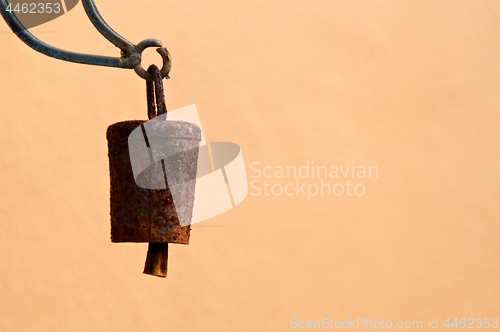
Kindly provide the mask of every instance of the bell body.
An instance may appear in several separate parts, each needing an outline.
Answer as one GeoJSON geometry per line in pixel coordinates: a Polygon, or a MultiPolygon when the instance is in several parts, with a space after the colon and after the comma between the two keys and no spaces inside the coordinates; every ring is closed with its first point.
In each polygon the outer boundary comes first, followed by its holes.
{"type": "Polygon", "coordinates": [[[193,208],[199,148],[202,133],[199,127],[189,122],[159,120],[155,119],[148,121],[137,120],[120,122],[109,126],[107,130],[108,152],[110,166],[111,234],[111,242],[156,242],[189,244],[190,226],[193,208]]]}

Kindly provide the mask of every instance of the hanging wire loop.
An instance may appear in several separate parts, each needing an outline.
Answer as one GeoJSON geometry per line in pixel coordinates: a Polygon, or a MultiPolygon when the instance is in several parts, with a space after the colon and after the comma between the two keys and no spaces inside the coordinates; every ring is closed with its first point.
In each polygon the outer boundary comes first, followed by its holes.
{"type": "MultiPolygon", "coordinates": [[[[169,74],[172,64],[170,55],[166,48],[162,47],[161,48],[157,48],[156,50],[162,57],[163,61],[163,65],[160,71],[161,77],[162,78],[169,78],[168,74],[169,74]]],[[[134,71],[141,77],[149,81],[154,81],[155,79],[153,75],[148,71],[144,70],[144,69],[140,63],[134,67],[134,71]]],[[[139,47],[140,43],[138,46],[139,47]]]]}

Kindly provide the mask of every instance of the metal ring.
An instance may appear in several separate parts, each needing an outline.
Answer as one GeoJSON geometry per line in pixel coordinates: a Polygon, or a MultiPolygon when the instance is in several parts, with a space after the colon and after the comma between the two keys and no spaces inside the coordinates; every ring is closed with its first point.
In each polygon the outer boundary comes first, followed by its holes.
{"type": "MultiPolygon", "coordinates": [[[[168,77],[171,67],[171,60],[170,55],[166,48],[160,47],[155,50],[162,56],[163,61],[163,65],[160,71],[162,78],[168,77]]],[[[142,66],[140,62],[134,67],[134,71],[141,77],[149,81],[154,81],[153,75],[145,70],[142,66]]],[[[145,40],[137,45],[136,50],[140,55],[144,49],[150,46],[157,46],[155,45],[148,45],[150,40],[145,40]]]]}

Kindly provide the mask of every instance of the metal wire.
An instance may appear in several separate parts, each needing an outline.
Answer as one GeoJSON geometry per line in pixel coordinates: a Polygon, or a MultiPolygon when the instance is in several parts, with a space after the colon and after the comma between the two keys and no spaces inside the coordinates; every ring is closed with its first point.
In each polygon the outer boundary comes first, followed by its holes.
{"type": "Polygon", "coordinates": [[[33,49],[45,55],[61,60],[84,64],[131,69],[133,68],[136,73],[141,77],[147,80],[154,80],[153,76],[142,68],[141,63],[141,56],[144,49],[148,47],[156,47],[163,60],[163,66],[160,72],[162,77],[167,77],[171,67],[170,57],[168,51],[162,47],[161,41],[154,39],[147,39],[139,43],[137,46],[131,43],[114,31],[104,20],[98,11],[93,0],[82,0],[82,4],[88,17],[94,26],[105,38],[116,46],[121,49],[121,57],[113,57],[76,53],[60,49],[47,44],[34,37],[23,25],[11,11],[7,11],[8,3],[6,0],[0,0],[0,13],[13,32],[27,45],[33,49]]]}
{"type": "Polygon", "coordinates": [[[148,110],[148,118],[151,119],[163,114],[167,113],[163,84],[160,68],[153,64],[148,67],[148,73],[150,73],[154,79],[154,81],[146,80],[146,90],[148,110]]]}

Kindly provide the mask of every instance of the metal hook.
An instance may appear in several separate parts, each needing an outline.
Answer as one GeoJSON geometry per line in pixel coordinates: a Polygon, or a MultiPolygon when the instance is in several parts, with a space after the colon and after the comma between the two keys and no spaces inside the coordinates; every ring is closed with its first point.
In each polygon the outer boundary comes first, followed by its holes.
{"type": "Polygon", "coordinates": [[[138,75],[143,78],[150,81],[154,80],[152,75],[141,67],[141,55],[144,49],[151,47],[158,47],[157,52],[162,56],[163,64],[161,71],[162,78],[167,77],[171,67],[171,61],[169,53],[162,45],[161,41],[154,39],[147,39],[141,42],[137,45],[132,44],[113,30],[104,20],[98,11],[93,0],[82,0],[82,4],[88,17],[96,29],[108,40],[121,50],[121,58],[77,53],[60,49],[49,45],[41,41],[32,35],[22,24],[12,12],[7,11],[7,0],[0,0],[0,11],[2,16],[14,33],[26,44],[33,49],[50,57],[66,61],[85,64],[131,69],[133,68],[138,75]]]}

